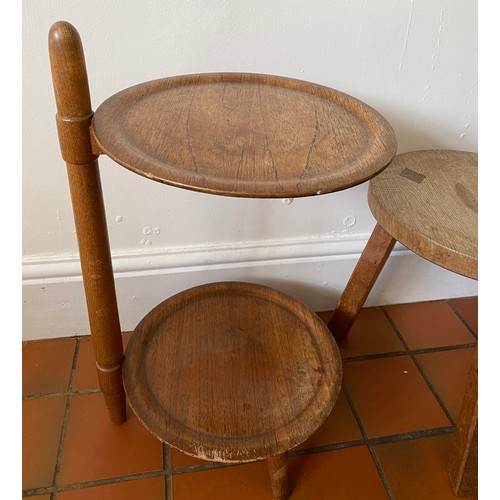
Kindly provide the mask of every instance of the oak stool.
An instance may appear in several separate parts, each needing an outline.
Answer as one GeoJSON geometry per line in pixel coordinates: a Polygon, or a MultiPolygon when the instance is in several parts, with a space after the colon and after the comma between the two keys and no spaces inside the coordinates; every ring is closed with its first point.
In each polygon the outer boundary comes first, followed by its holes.
{"type": "Polygon", "coordinates": [[[287,451],[308,438],[323,423],[334,406],[341,387],[342,367],[338,348],[327,326],[309,309],[288,295],[266,286],[240,282],[207,283],[181,292],[160,303],[138,323],[124,355],[97,158],[103,153],[130,171],[164,184],[202,192],[235,197],[280,198],[311,196],[341,190],[368,180],[389,165],[396,152],[395,134],[385,119],[368,105],[343,93],[311,83],[269,75],[222,73],[178,76],[147,82],[116,93],[92,111],[83,50],[77,30],[68,22],[56,22],[49,32],[49,48],[57,111],[56,119],[62,156],[67,167],[92,338],[100,386],[112,423],[119,424],[126,419],[126,399],[139,420],[160,440],[190,455],[207,460],[226,462],[267,460],[275,498],[288,498],[291,488],[286,478],[287,451]]]}
{"type": "MultiPolygon", "coordinates": [[[[446,269],[472,279],[478,279],[478,210],[477,203],[478,175],[478,153],[452,150],[422,150],[397,155],[390,165],[379,175],[370,180],[368,192],[368,204],[377,222],[370,238],[341,296],[328,325],[339,344],[344,340],[397,241],[420,256],[446,269]]],[[[449,473],[455,494],[462,496],[477,496],[477,378],[478,362],[477,352],[469,373],[469,380],[461,410],[449,465],[449,473]]]]}

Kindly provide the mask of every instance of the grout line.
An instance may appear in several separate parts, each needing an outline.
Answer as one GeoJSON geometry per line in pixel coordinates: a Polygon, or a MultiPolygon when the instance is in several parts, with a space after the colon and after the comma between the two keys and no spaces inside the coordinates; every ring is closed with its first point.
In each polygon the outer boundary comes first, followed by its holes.
{"type": "Polygon", "coordinates": [[[410,351],[410,350],[404,338],[395,324],[392,318],[389,314],[385,307],[380,307],[381,310],[396,334],[403,345],[406,351],[410,351]]]}
{"type": "Polygon", "coordinates": [[[60,436],[58,449],[56,457],[56,461],[53,478],[52,485],[54,488],[51,494],[51,500],[55,500],[56,498],[57,483],[60,470],[61,461],[64,444],[69,416],[69,411],[72,395],[71,397],[71,392],[80,346],[80,339],[76,339],[74,355],[68,383],[68,393],[66,397],[66,402],[64,416],[60,436]]]}
{"type": "Polygon", "coordinates": [[[373,447],[368,438],[360,417],[357,411],[350,395],[344,382],[343,386],[343,390],[349,404],[352,412],[354,416],[362,434],[364,442],[368,448],[380,478],[387,494],[390,500],[395,500],[395,498],[389,483],[387,479],[373,447]]]}
{"type": "Polygon", "coordinates": [[[53,487],[52,486],[50,487],[43,487],[27,489],[22,490],[22,496],[23,498],[28,497],[48,494],[52,495],[53,491],[53,487]]]}
{"type": "Polygon", "coordinates": [[[395,357],[403,356],[409,353],[406,351],[395,351],[391,352],[376,354],[371,354],[356,356],[342,358],[343,363],[349,364],[354,362],[370,360],[375,359],[379,359],[395,357]]]}
{"type": "Polygon", "coordinates": [[[451,299],[448,299],[446,302],[455,314],[474,337],[477,341],[478,335],[463,317],[451,302],[451,299]]]}
{"type": "Polygon", "coordinates": [[[468,343],[466,344],[462,344],[450,345],[427,348],[423,348],[404,351],[398,351],[364,355],[348,357],[343,358],[342,361],[347,364],[348,363],[377,359],[381,359],[401,356],[410,354],[411,355],[418,355],[451,350],[455,350],[478,347],[476,343],[468,343]]]}
{"type": "Polygon", "coordinates": [[[54,494],[69,491],[85,488],[100,486],[141,479],[164,476],[165,472],[163,469],[157,469],[155,470],[121,476],[116,476],[98,480],[93,480],[85,482],[68,484],[69,485],[60,485],[54,488],[54,494]]]}
{"type": "Polygon", "coordinates": [[[368,443],[367,445],[372,459],[378,472],[384,487],[388,496],[390,500],[395,500],[395,497],[390,487],[387,477],[386,477],[381,464],[372,445],[368,443]]]}
{"type": "Polygon", "coordinates": [[[74,391],[70,391],[70,390],[52,393],[42,393],[31,395],[23,396],[21,400],[29,400],[45,398],[50,397],[62,397],[78,395],[82,395],[96,393],[100,392],[100,388],[92,388],[90,389],[82,389],[74,391]]]}
{"type": "Polygon", "coordinates": [[[447,427],[443,427],[413,431],[391,435],[377,437],[369,439],[370,444],[374,446],[391,443],[405,441],[449,434],[454,432],[454,426],[449,426],[447,427]]]}
{"type": "Polygon", "coordinates": [[[63,392],[59,392],[43,394],[28,395],[22,397],[22,401],[23,401],[46,398],[51,397],[65,397],[69,395],[69,391],[65,391],[63,392]]]}
{"type": "MultiPolygon", "coordinates": [[[[407,345],[401,333],[387,311],[383,307],[383,311],[391,326],[407,350],[408,354],[419,371],[422,377],[426,383],[441,408],[453,427],[457,426],[456,425],[454,420],[450,413],[441,399],[437,391],[432,384],[425,373],[422,367],[415,357],[415,352],[410,350],[407,345]]],[[[427,352],[434,352],[432,351],[424,351],[427,352]]]]}
{"type": "Polygon", "coordinates": [[[358,426],[362,435],[363,440],[363,443],[367,443],[368,439],[366,432],[366,431],[362,423],[359,415],[355,407],[351,397],[347,389],[345,382],[343,382],[342,385],[342,390],[344,393],[349,404],[351,410],[358,426]]]}
{"type": "Polygon", "coordinates": [[[332,451],[361,445],[365,444],[365,440],[359,439],[357,440],[346,441],[342,442],[329,444],[308,448],[293,450],[289,450],[289,456],[302,456],[306,455],[319,453],[332,451]]]}
{"type": "Polygon", "coordinates": [[[456,427],[456,423],[450,413],[441,399],[438,392],[434,387],[431,382],[428,378],[423,369],[423,368],[413,355],[409,354],[426,383],[448,419],[454,428],[456,427]]]}
{"type": "Polygon", "coordinates": [[[449,426],[447,427],[443,427],[413,431],[391,435],[342,442],[323,445],[305,449],[292,450],[289,452],[290,456],[301,456],[311,454],[327,452],[367,444],[375,446],[382,444],[411,440],[442,435],[455,432],[453,426],[449,426]]]}
{"type": "Polygon", "coordinates": [[[477,343],[473,342],[475,343],[462,344],[443,346],[432,348],[424,348],[420,349],[410,350],[409,353],[415,355],[426,354],[436,352],[441,352],[451,350],[457,350],[477,347],[477,343]]]}

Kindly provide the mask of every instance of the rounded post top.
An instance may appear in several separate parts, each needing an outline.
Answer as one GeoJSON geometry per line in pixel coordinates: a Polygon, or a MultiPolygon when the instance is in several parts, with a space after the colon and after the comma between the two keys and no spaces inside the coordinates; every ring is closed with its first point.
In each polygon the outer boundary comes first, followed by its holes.
{"type": "Polygon", "coordinates": [[[83,117],[92,113],[84,54],[80,36],[75,27],[66,21],[58,21],[51,26],[48,39],[51,68],[58,115],[63,118],[74,118],[83,117]]]}
{"type": "Polygon", "coordinates": [[[70,23],[66,21],[56,21],[51,27],[49,33],[49,40],[59,40],[70,37],[75,37],[80,38],[77,29],[70,23]]]}

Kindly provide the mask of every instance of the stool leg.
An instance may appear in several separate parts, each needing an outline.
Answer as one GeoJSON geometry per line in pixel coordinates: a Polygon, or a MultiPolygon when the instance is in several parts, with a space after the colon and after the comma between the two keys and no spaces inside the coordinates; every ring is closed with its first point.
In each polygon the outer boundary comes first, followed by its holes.
{"type": "Polygon", "coordinates": [[[56,22],[49,32],[49,51],[57,111],[56,119],[62,156],[66,163],[71,195],[90,326],[99,381],[111,421],[116,425],[126,420],[126,405],[121,373],[123,351],[113,273],[100,180],[96,155],[91,151],[90,126],[93,113],[91,107],[83,50],[78,32],[70,23],[56,22]]]}
{"type": "Polygon", "coordinates": [[[272,490],[274,497],[278,500],[287,500],[291,494],[291,489],[288,474],[288,454],[287,452],[271,457],[266,460],[270,477],[272,490]]]}
{"type": "Polygon", "coordinates": [[[477,349],[469,374],[469,378],[457,425],[456,431],[451,454],[448,466],[448,471],[453,489],[456,495],[464,497],[476,497],[478,493],[478,356],[477,349]]]}
{"type": "Polygon", "coordinates": [[[338,344],[340,345],[348,333],[360,311],[379,274],[388,258],[395,244],[396,240],[377,223],[345,288],[342,294],[328,326],[338,344]]]}

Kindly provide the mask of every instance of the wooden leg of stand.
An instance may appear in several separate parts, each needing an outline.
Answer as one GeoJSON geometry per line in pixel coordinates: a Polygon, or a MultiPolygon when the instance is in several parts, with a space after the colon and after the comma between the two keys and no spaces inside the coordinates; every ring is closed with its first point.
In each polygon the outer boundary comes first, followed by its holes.
{"type": "Polygon", "coordinates": [[[66,163],[69,181],[90,325],[99,381],[111,421],[116,425],[126,420],[126,405],[121,373],[123,351],[109,244],[97,159],[92,150],[90,132],[92,113],[83,49],[77,30],[68,22],[56,22],[49,32],[49,50],[54,90],[57,108],[56,120],[62,156],[66,163]]]}
{"type": "Polygon", "coordinates": [[[328,326],[338,344],[340,345],[348,333],[374,284],[387,259],[395,244],[396,240],[377,223],[371,236],[342,294],[328,326]]]}
{"type": "Polygon", "coordinates": [[[270,477],[273,494],[277,500],[287,500],[291,494],[291,488],[288,475],[288,453],[284,453],[276,456],[271,457],[266,460],[270,477]]]}
{"type": "Polygon", "coordinates": [[[469,378],[457,425],[452,451],[448,467],[448,472],[455,494],[462,497],[477,497],[478,493],[478,356],[477,351],[469,373],[469,378]]]}
{"type": "Polygon", "coordinates": [[[121,424],[126,418],[126,406],[122,378],[123,349],[111,258],[97,161],[87,165],[73,165],[67,164],[67,168],[80,256],[81,265],[94,353],[100,388],[103,394],[111,422],[121,424]]]}

